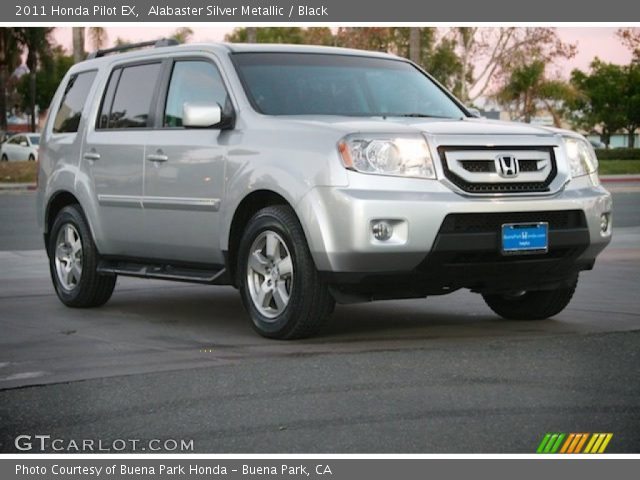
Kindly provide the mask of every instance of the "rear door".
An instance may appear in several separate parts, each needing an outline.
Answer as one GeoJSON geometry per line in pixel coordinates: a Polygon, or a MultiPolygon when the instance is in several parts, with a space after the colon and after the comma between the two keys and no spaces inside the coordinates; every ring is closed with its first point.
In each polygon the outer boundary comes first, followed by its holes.
{"type": "Polygon", "coordinates": [[[150,257],[144,229],[142,197],[143,193],[144,150],[147,137],[153,125],[158,82],[163,62],[156,60],[116,66],[112,71],[105,89],[96,123],[88,128],[86,142],[83,149],[83,160],[94,185],[103,234],[101,249],[103,254],[140,257],[150,257]]]}
{"type": "Polygon", "coordinates": [[[214,128],[184,128],[182,124],[182,112],[184,103],[205,104],[217,103],[227,111],[233,108],[224,80],[214,59],[209,57],[176,57],[167,68],[158,107],[156,130],[149,133],[146,151],[144,189],[145,226],[154,255],[164,259],[212,264],[222,264],[223,260],[219,245],[219,208],[224,194],[226,147],[231,132],[214,128]]]}

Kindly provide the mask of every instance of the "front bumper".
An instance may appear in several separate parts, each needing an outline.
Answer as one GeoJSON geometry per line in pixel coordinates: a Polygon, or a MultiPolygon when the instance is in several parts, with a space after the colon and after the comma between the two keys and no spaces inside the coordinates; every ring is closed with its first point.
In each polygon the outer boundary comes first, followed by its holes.
{"type": "MultiPolygon", "coordinates": [[[[452,279],[470,275],[472,266],[479,278],[496,268],[511,271],[513,276],[521,261],[523,265],[561,259],[557,271],[569,275],[592,266],[595,258],[611,240],[611,226],[603,233],[600,226],[602,214],[612,212],[611,195],[587,176],[575,179],[556,195],[528,197],[469,197],[455,193],[439,182],[412,179],[380,178],[369,176],[367,189],[360,188],[352,182],[350,187],[315,187],[303,198],[296,208],[303,224],[312,255],[318,269],[341,283],[355,283],[366,277],[419,273],[422,278],[444,273],[452,279]],[[500,256],[498,229],[479,233],[461,231],[452,236],[441,230],[446,217],[455,214],[475,214],[480,217],[486,215],[519,213],[524,221],[541,221],[537,212],[555,212],[578,211],[583,214],[583,222],[571,231],[556,231],[550,226],[549,253],[543,256],[506,259],[500,256]],[[398,235],[387,242],[378,241],[372,236],[371,224],[380,219],[391,220],[398,228],[398,235]],[[469,254],[469,262],[457,262],[462,268],[443,272],[441,266],[450,264],[450,254],[469,254]]],[[[469,283],[451,282],[450,288],[474,287],[469,283]]]]}

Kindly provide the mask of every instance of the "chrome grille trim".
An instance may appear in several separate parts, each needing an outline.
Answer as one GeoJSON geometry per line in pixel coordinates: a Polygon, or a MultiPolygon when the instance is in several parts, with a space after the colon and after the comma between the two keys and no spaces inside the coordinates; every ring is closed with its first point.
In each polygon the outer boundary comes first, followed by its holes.
{"type": "Polygon", "coordinates": [[[498,146],[494,147],[466,146],[439,146],[438,152],[445,177],[456,186],[465,192],[472,194],[506,194],[539,193],[550,192],[550,186],[557,175],[557,165],[553,146],[498,146]],[[498,170],[499,166],[497,158],[501,156],[509,156],[517,158],[520,166],[517,175],[508,177],[502,176],[498,170]]]}

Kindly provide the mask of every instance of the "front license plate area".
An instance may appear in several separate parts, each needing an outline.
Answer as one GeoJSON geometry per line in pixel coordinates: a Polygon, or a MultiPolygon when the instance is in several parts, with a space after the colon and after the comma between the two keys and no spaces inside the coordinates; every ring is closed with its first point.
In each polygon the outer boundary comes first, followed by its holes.
{"type": "Polygon", "coordinates": [[[502,224],[501,238],[502,252],[505,255],[536,254],[548,252],[548,222],[537,222],[535,223],[520,223],[502,224]]]}

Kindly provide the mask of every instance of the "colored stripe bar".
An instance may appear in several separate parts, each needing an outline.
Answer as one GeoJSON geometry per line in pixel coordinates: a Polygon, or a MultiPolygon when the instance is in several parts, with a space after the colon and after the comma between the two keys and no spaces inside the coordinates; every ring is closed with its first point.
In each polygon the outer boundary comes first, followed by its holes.
{"type": "Polygon", "coordinates": [[[551,436],[550,432],[549,434],[548,432],[543,438],[539,446],[538,447],[536,452],[539,453],[543,453],[545,447],[551,436]]]}
{"type": "Polygon", "coordinates": [[[557,432],[556,434],[553,434],[545,447],[544,452],[545,453],[552,453],[551,450],[555,443],[558,437],[558,436],[557,432]]]}
{"type": "Polygon", "coordinates": [[[560,447],[561,444],[563,439],[565,438],[565,434],[564,433],[560,433],[555,443],[550,452],[551,453],[556,453],[560,447]]]}
{"type": "Polygon", "coordinates": [[[597,453],[601,454],[604,453],[605,450],[609,443],[612,438],[613,434],[611,433],[607,433],[605,439],[597,453]]]}
{"type": "Polygon", "coordinates": [[[597,434],[593,434],[585,449],[584,453],[591,453],[592,448],[595,443],[595,442],[597,439],[597,434]]]}
{"type": "Polygon", "coordinates": [[[598,437],[595,443],[592,448],[590,453],[597,453],[597,452],[599,449],[606,436],[606,434],[603,434],[601,433],[596,435],[598,435],[598,437]]]}
{"type": "Polygon", "coordinates": [[[571,433],[567,438],[560,452],[561,453],[563,454],[567,452],[567,450],[574,439],[575,438],[575,434],[573,433],[571,433]]]}
{"type": "Polygon", "coordinates": [[[566,452],[570,454],[575,452],[574,451],[578,443],[582,437],[582,434],[576,434],[573,441],[566,452]]]}

